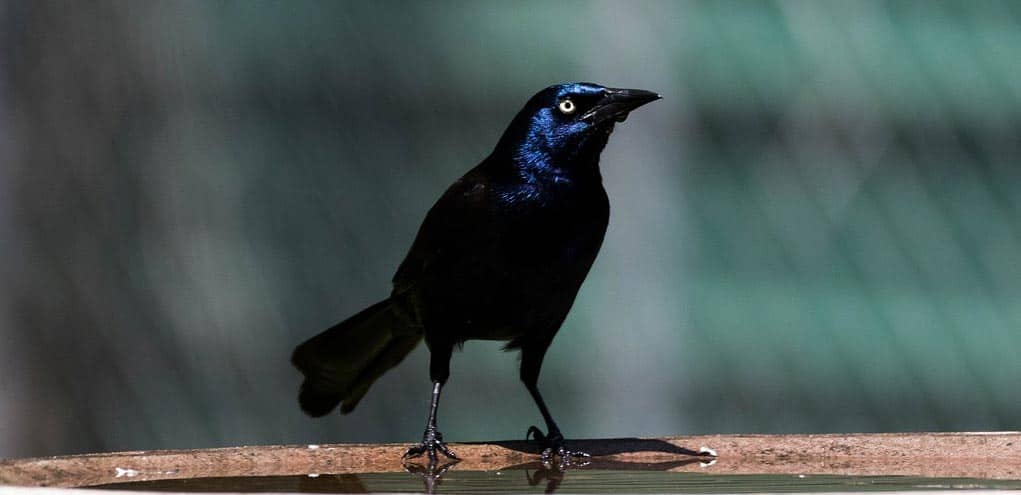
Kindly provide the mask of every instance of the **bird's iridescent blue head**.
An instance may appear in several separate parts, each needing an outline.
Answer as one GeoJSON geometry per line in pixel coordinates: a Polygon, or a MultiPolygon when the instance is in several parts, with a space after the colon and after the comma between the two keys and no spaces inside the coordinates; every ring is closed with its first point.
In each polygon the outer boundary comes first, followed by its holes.
{"type": "Polygon", "coordinates": [[[551,86],[533,96],[510,124],[496,148],[497,152],[511,154],[519,166],[569,168],[575,165],[582,166],[597,165],[599,157],[616,122],[623,122],[631,111],[647,103],[662,98],[658,94],[644,90],[609,88],[590,83],[571,83],[551,86]]]}

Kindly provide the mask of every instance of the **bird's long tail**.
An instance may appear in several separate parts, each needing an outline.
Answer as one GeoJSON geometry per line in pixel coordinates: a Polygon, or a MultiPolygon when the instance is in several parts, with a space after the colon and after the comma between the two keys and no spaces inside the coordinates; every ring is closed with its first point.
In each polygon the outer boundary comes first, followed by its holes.
{"type": "Polygon", "coordinates": [[[299,404],[307,414],[316,417],[325,415],[341,404],[341,413],[351,412],[371,386],[382,374],[402,361],[417,345],[422,339],[421,330],[410,325],[391,298],[378,303],[339,323],[298,346],[292,356],[292,363],[306,376],[299,393],[299,404]]]}

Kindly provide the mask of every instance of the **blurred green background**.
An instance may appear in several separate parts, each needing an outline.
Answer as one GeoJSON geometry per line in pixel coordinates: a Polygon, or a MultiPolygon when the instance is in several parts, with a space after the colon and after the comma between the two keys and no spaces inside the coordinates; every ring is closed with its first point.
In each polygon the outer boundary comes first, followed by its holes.
{"type": "MultiPolygon", "coordinates": [[[[24,1],[0,5],[0,457],[269,443],[411,442],[420,436],[430,395],[424,347],[381,380],[351,416],[303,417],[294,400],[300,376],[287,362],[293,345],[388,294],[389,281],[429,207],[449,183],[486,156],[510,119],[533,92],[553,83],[577,80],[654,90],[666,96],[619,126],[601,160],[613,212],[604,248],[547,358],[539,385],[568,437],[658,436],[724,432],[817,432],[1016,429],[1020,426],[1021,326],[1021,3],[1008,1],[542,2],[24,1]]],[[[454,359],[440,414],[440,427],[451,441],[519,438],[541,418],[517,378],[517,355],[498,352],[499,343],[471,342],[454,359]]]]}

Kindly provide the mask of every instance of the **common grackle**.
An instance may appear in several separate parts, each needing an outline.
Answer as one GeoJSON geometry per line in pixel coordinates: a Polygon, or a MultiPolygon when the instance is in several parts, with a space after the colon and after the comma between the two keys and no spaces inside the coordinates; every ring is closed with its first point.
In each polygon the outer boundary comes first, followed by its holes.
{"type": "Polygon", "coordinates": [[[645,90],[608,88],[587,82],[550,86],[534,95],[516,115],[489,156],[449,187],[428,213],[405,260],[396,271],[390,296],[297,346],[291,361],[305,376],[298,399],[303,410],[311,416],[323,416],[339,405],[343,414],[352,411],[376,379],[400,362],[424,338],[430,353],[429,375],[433,383],[431,405],[422,443],[408,449],[404,457],[426,455],[435,462],[438,451],[454,459],[435,424],[442,385],[447,381],[452,350],[467,340],[477,339],[506,341],[505,350],[521,349],[520,377],[546,422],[547,434],[532,426],[528,432],[544,445],[543,460],[588,455],[569,450],[536,385],[545,353],[563,322],[602,243],[609,216],[609,204],[599,169],[599,158],[616,123],[624,121],[631,110],[662,97],[645,90]]]}

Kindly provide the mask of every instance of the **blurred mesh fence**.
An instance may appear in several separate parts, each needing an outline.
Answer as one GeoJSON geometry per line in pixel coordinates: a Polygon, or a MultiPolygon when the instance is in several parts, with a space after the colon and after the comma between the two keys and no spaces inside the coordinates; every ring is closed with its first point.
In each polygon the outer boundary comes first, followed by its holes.
{"type": "MultiPolygon", "coordinates": [[[[408,441],[420,435],[429,389],[423,348],[380,382],[352,416],[315,420],[302,417],[293,399],[299,379],[287,362],[292,345],[387,294],[388,282],[426,211],[446,185],[486,155],[517,108],[535,91],[554,82],[581,80],[655,90],[666,96],[620,125],[602,159],[613,210],[607,241],[569,319],[550,351],[540,384],[568,436],[596,437],[698,433],[1017,429],[1021,411],[1016,382],[1021,373],[1021,255],[1021,63],[1021,4],[1014,2],[625,2],[567,3],[101,2],[0,2],[0,424],[0,457],[117,449],[340,441],[408,441]]],[[[450,441],[516,438],[540,418],[517,379],[516,360],[492,343],[471,343],[455,359],[440,422],[450,441]]]]}

